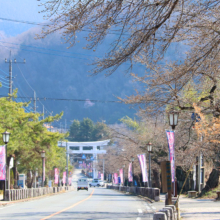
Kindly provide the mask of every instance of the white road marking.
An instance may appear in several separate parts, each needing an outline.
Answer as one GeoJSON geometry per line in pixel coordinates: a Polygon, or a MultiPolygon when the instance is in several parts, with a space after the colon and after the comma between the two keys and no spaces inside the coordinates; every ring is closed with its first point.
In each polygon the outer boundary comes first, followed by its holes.
{"type": "Polygon", "coordinates": [[[140,209],[138,209],[139,214],[140,213],[142,213],[144,212],[140,209]]]}
{"type": "Polygon", "coordinates": [[[141,220],[141,218],[139,217],[135,220],[141,220]]]}
{"type": "Polygon", "coordinates": [[[148,210],[152,209],[148,206],[146,206],[147,210],[148,210]]]}
{"type": "Polygon", "coordinates": [[[3,209],[14,206],[16,205],[6,205],[5,207],[1,208],[0,209],[3,209]]]}
{"type": "Polygon", "coordinates": [[[156,207],[152,206],[152,209],[156,210],[156,207]]]}

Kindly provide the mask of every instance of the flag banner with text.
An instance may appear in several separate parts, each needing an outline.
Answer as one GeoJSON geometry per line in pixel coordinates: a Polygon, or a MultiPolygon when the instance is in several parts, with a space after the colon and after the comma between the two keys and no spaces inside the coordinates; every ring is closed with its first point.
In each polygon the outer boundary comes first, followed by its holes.
{"type": "Polygon", "coordinates": [[[146,155],[144,154],[141,154],[137,155],[137,156],[139,160],[140,166],[142,173],[142,182],[148,182],[147,166],[146,163],[146,155]]]}
{"type": "Polygon", "coordinates": [[[63,184],[66,184],[66,172],[67,171],[63,172],[63,184]]]}
{"type": "Polygon", "coordinates": [[[124,169],[120,169],[119,171],[121,182],[122,185],[124,183],[123,170],[124,169]]]}
{"type": "Polygon", "coordinates": [[[55,184],[58,184],[59,178],[59,172],[58,168],[55,168],[55,172],[54,177],[55,178],[54,181],[55,184]]]}
{"type": "Polygon", "coordinates": [[[168,143],[169,153],[169,158],[171,166],[171,170],[172,182],[174,182],[175,178],[175,148],[174,143],[175,139],[175,135],[174,131],[170,131],[166,130],[167,139],[168,143]]]}
{"type": "Polygon", "coordinates": [[[6,157],[5,152],[5,146],[0,146],[0,180],[5,180],[6,176],[6,164],[5,155],[6,157]]]}
{"type": "Polygon", "coordinates": [[[116,173],[114,173],[114,184],[118,184],[118,174],[116,173]]]}
{"type": "Polygon", "coordinates": [[[133,182],[133,178],[132,167],[132,163],[133,162],[129,163],[128,172],[128,180],[129,182],[133,182]]]}

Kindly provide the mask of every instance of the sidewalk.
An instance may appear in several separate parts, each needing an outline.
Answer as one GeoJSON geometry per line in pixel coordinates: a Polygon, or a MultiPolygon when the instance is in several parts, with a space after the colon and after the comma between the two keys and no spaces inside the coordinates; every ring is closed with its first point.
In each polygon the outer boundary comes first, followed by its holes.
{"type": "MultiPolygon", "coordinates": [[[[200,199],[188,198],[182,195],[181,194],[179,201],[181,217],[181,219],[185,220],[220,220],[220,201],[218,201],[211,199],[200,199]]],[[[155,207],[155,211],[159,211],[161,209],[165,206],[165,196],[163,193],[160,197],[161,202],[155,202],[151,204],[155,207]]]]}

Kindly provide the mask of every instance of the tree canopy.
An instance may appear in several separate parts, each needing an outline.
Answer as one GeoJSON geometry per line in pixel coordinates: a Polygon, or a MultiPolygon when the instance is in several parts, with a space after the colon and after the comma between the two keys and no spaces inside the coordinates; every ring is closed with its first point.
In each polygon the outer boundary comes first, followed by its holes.
{"type": "Polygon", "coordinates": [[[55,166],[60,166],[65,167],[65,149],[59,148],[57,142],[61,139],[65,138],[64,134],[50,132],[42,125],[45,123],[51,122],[55,120],[59,120],[62,116],[63,112],[55,116],[50,116],[44,119],[45,120],[40,120],[40,114],[30,113],[25,112],[23,107],[28,105],[29,103],[16,102],[8,99],[9,98],[0,98],[0,132],[4,132],[6,130],[11,133],[9,142],[7,146],[7,163],[9,164],[11,157],[14,157],[16,165],[18,165],[18,169],[25,171],[30,170],[34,170],[39,167],[41,167],[41,156],[40,154],[43,149],[46,153],[46,167],[51,170],[55,166]]]}
{"type": "Polygon", "coordinates": [[[98,122],[95,125],[92,120],[88,118],[84,118],[82,121],[74,120],[71,126],[70,125],[69,139],[70,141],[81,142],[92,141],[96,141],[108,138],[108,134],[107,127],[104,123],[98,122]]]}

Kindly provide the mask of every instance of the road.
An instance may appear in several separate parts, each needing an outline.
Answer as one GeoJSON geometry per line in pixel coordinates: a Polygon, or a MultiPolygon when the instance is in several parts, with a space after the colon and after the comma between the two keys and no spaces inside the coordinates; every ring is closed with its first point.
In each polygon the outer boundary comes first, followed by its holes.
{"type": "MultiPolygon", "coordinates": [[[[50,196],[35,200],[25,202],[17,203],[0,208],[0,220],[7,219],[32,220],[36,219],[40,220],[49,219],[75,219],[79,220],[90,219],[134,219],[136,220],[153,219],[153,215],[152,214],[153,210],[149,204],[145,201],[140,198],[104,188],[99,188],[91,188],[87,191],[73,191],[61,194],[50,196]]],[[[73,179],[73,184],[76,184],[76,180],[80,177],[80,173],[76,173],[73,179]]]]}

